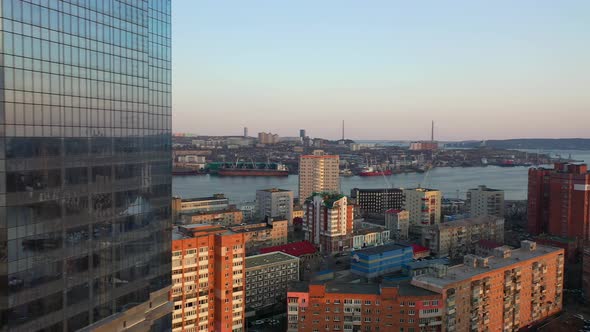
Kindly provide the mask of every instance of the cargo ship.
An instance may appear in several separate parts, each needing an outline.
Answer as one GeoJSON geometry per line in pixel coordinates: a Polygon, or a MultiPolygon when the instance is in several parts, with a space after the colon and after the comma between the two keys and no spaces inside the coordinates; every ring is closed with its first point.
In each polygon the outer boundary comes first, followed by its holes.
{"type": "Polygon", "coordinates": [[[372,167],[364,167],[360,173],[359,172],[359,176],[365,177],[370,176],[380,176],[385,175],[383,176],[391,175],[394,173],[390,170],[386,170],[380,171],[376,170],[372,167]]]}
{"type": "Polygon", "coordinates": [[[284,164],[278,163],[274,168],[270,167],[258,167],[260,166],[252,167],[254,166],[249,167],[245,166],[241,167],[236,167],[234,166],[221,168],[217,171],[217,175],[222,176],[268,176],[275,177],[284,176],[288,176],[289,174],[287,167],[284,164]]]}

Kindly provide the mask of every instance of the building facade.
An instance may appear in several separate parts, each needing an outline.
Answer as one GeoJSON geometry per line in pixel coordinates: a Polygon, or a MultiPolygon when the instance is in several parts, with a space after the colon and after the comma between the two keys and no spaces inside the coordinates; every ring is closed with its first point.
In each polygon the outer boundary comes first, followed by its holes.
{"type": "Polygon", "coordinates": [[[415,188],[413,189],[403,189],[404,195],[405,197],[403,209],[409,212],[410,224],[410,232],[418,232],[419,234],[421,228],[440,223],[441,217],[441,209],[442,193],[438,190],[422,188],[415,188]]]}
{"type": "Polygon", "coordinates": [[[583,266],[582,279],[584,295],[586,299],[590,299],[590,246],[586,245],[583,250],[582,255],[582,262],[583,266]]]}
{"type": "Polygon", "coordinates": [[[213,331],[238,332],[245,331],[245,257],[245,248],[244,235],[226,230],[218,226],[206,225],[194,225],[190,227],[180,227],[173,233],[172,252],[172,290],[171,297],[174,306],[172,320],[172,332],[205,331],[213,331]]]}
{"type": "Polygon", "coordinates": [[[498,248],[494,256],[485,258],[472,255],[465,256],[464,264],[451,267],[441,266],[433,273],[415,276],[412,281],[413,285],[438,293],[442,296],[444,306],[442,331],[516,331],[531,324],[538,323],[562,310],[564,256],[563,249],[541,246],[529,241],[523,241],[520,249],[511,250],[506,248],[498,248]]]}
{"type": "Polygon", "coordinates": [[[170,0],[124,2],[112,1],[2,1],[0,39],[3,45],[0,72],[0,246],[0,287],[3,291],[0,307],[0,330],[23,331],[65,331],[82,329],[91,325],[97,330],[107,325],[118,329],[160,327],[171,324],[167,296],[170,285],[171,211],[171,67],[170,0]],[[127,280],[124,285],[113,280],[127,280]]]}
{"type": "Polygon", "coordinates": [[[223,194],[216,194],[210,197],[190,198],[184,199],[175,195],[172,199],[172,208],[173,214],[177,219],[180,212],[204,212],[226,210],[230,208],[229,199],[223,194]]]}
{"type": "Polygon", "coordinates": [[[303,202],[315,192],[323,192],[340,193],[339,166],[339,156],[335,155],[327,155],[321,150],[315,150],[312,155],[303,155],[300,157],[299,170],[299,201],[303,202]]]}
{"type": "Polygon", "coordinates": [[[269,253],[246,257],[246,311],[254,314],[262,309],[285,303],[287,295],[287,287],[289,283],[299,281],[299,258],[280,252],[269,253]]]}
{"type": "Polygon", "coordinates": [[[393,209],[401,209],[404,205],[404,195],[402,189],[361,189],[355,188],[351,190],[351,198],[354,200],[357,207],[363,215],[372,214],[378,214],[382,215],[386,210],[393,209]]]}
{"type": "Polygon", "coordinates": [[[383,284],[355,284],[335,282],[329,282],[324,284],[297,285],[293,286],[288,293],[287,301],[288,319],[288,332],[347,331],[345,332],[360,331],[381,332],[400,331],[408,332],[431,331],[441,331],[443,306],[442,295],[402,282],[395,285],[383,284]]]}
{"type": "Polygon", "coordinates": [[[466,204],[469,210],[468,210],[471,217],[491,216],[496,217],[503,218],[505,208],[504,191],[495,189],[488,188],[485,186],[480,186],[477,188],[468,190],[466,204]]]}
{"type": "Polygon", "coordinates": [[[223,210],[200,211],[184,212],[179,212],[179,219],[180,223],[185,224],[208,223],[217,223],[225,226],[238,225],[244,222],[243,212],[235,207],[233,207],[223,210]]]}
{"type": "Polygon", "coordinates": [[[390,238],[399,241],[409,240],[409,212],[405,210],[390,209],[385,212],[385,227],[390,230],[390,238]]]}
{"type": "Polygon", "coordinates": [[[586,164],[578,165],[563,163],[556,163],[553,169],[537,168],[529,169],[528,202],[528,224],[529,232],[536,235],[544,233],[565,238],[577,239],[580,247],[582,242],[590,240],[590,175],[586,164]]]}
{"type": "Polygon", "coordinates": [[[421,241],[423,246],[428,248],[439,257],[449,256],[455,258],[475,252],[478,241],[483,240],[490,240],[503,244],[504,240],[504,219],[495,217],[479,217],[447,222],[423,228],[421,241]]]}
{"type": "Polygon", "coordinates": [[[375,246],[382,245],[386,243],[390,242],[390,231],[381,225],[374,224],[366,222],[355,222],[354,225],[353,239],[352,243],[353,245],[353,249],[358,249],[375,246]]]}
{"type": "Polygon", "coordinates": [[[286,219],[280,220],[275,220],[269,217],[265,222],[244,224],[236,226],[229,227],[230,230],[237,233],[243,233],[245,238],[246,246],[246,250],[248,254],[257,253],[261,248],[284,245],[288,242],[288,222],[286,219]]]}
{"type": "Polygon", "coordinates": [[[348,204],[347,196],[342,195],[327,193],[322,194],[316,193],[307,199],[305,205],[306,212],[304,217],[303,230],[305,233],[305,240],[309,241],[320,248],[320,252],[333,253],[351,249],[353,227],[354,207],[348,204]]]}
{"type": "Polygon", "coordinates": [[[271,189],[257,190],[256,195],[256,203],[258,216],[263,219],[267,217],[272,218],[286,219],[291,227],[292,226],[293,220],[293,192],[288,190],[273,188],[271,189]]]}
{"type": "Polygon", "coordinates": [[[413,248],[409,246],[392,243],[365,249],[354,250],[351,255],[351,267],[350,271],[354,274],[367,278],[375,278],[389,273],[401,271],[403,265],[413,261],[413,248]]]}
{"type": "Polygon", "coordinates": [[[439,147],[438,142],[434,141],[419,141],[415,142],[411,142],[409,149],[409,150],[414,151],[434,151],[438,149],[439,147]]]}

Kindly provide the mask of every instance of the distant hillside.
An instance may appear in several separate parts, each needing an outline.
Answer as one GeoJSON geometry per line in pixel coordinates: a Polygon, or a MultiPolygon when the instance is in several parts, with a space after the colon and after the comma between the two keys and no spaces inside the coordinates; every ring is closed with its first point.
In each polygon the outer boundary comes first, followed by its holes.
{"type": "MultiPolygon", "coordinates": [[[[590,150],[590,139],[578,138],[565,138],[563,139],[518,139],[496,140],[491,140],[485,141],[485,146],[494,148],[505,149],[534,149],[557,150],[590,150]]],[[[482,145],[482,141],[465,141],[461,142],[455,142],[446,144],[449,147],[461,147],[465,148],[474,147],[478,147],[482,145]]]]}

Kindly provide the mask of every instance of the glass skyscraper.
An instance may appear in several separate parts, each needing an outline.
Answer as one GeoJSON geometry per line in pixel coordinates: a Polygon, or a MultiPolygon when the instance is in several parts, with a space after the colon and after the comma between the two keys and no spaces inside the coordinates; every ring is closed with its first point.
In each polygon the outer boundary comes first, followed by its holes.
{"type": "Polygon", "coordinates": [[[171,65],[170,0],[1,0],[0,45],[0,292],[0,330],[21,331],[74,331],[91,325],[96,331],[131,328],[163,330],[169,322],[167,295],[170,283],[171,237],[171,65]]]}

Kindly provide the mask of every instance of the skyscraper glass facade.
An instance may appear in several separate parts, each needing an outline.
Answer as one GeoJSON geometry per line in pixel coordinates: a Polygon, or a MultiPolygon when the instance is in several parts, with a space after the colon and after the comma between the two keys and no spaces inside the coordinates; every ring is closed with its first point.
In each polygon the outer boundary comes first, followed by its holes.
{"type": "Polygon", "coordinates": [[[0,330],[31,331],[73,331],[149,300],[150,293],[170,285],[171,218],[170,207],[171,185],[171,117],[170,0],[2,0],[0,11],[0,290],[0,330]]]}

